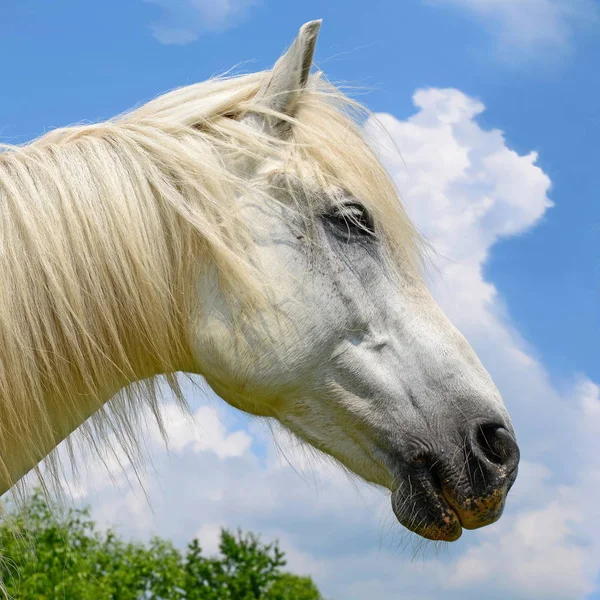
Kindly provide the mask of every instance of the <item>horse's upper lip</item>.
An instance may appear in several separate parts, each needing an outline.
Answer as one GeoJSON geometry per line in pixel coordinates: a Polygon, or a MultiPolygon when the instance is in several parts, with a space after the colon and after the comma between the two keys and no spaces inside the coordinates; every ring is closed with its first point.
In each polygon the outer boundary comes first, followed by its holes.
{"type": "Polygon", "coordinates": [[[448,497],[448,496],[443,487],[440,493],[439,491],[441,500],[447,504],[448,510],[452,512],[462,527],[465,527],[461,519],[461,514],[460,510],[456,508],[453,504],[452,499],[448,497]]]}

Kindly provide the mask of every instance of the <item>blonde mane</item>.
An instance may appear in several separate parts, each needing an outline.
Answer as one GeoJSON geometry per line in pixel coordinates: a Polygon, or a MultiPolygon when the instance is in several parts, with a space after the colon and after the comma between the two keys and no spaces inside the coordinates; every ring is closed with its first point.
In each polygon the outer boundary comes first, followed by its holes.
{"type": "MultiPolygon", "coordinates": [[[[189,347],[187,325],[195,273],[202,265],[215,264],[221,283],[236,301],[249,302],[260,293],[260,278],[248,258],[249,235],[235,200],[240,196],[258,193],[253,182],[230,166],[239,158],[260,160],[269,155],[289,177],[303,179],[308,169],[321,186],[341,186],[369,205],[380,225],[392,255],[413,267],[418,261],[418,239],[403,211],[393,184],[360,133],[361,107],[319,76],[312,76],[294,119],[279,115],[292,122],[288,139],[277,142],[257,132],[241,116],[249,113],[269,113],[254,99],[271,72],[216,79],[172,91],[126,114],[106,122],[55,130],[24,146],[4,146],[0,156],[0,358],[0,493],[14,484],[20,461],[34,465],[83,421],[84,444],[97,448],[108,433],[113,432],[130,456],[136,452],[140,410],[149,407],[161,425],[156,383],[164,375],[185,408],[174,372],[196,369],[189,347]],[[115,402],[104,403],[126,386],[115,402]],[[52,425],[60,414],[60,431],[52,425]]],[[[60,475],[55,453],[49,456],[50,472],[60,475]]]]}

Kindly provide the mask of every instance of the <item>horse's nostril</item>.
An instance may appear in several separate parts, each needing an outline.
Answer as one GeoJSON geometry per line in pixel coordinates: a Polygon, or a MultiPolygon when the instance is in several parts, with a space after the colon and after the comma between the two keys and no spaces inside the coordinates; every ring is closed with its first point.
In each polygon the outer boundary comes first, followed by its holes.
{"type": "Polygon", "coordinates": [[[475,426],[474,435],[472,439],[472,448],[475,454],[485,459],[489,462],[508,473],[512,473],[517,467],[519,460],[519,449],[513,437],[507,429],[502,426],[496,425],[485,425],[479,424],[475,426]]]}
{"type": "Polygon", "coordinates": [[[506,451],[498,437],[497,433],[500,427],[496,426],[480,426],[477,428],[476,441],[479,448],[486,458],[492,463],[500,465],[504,463],[506,451]]]}

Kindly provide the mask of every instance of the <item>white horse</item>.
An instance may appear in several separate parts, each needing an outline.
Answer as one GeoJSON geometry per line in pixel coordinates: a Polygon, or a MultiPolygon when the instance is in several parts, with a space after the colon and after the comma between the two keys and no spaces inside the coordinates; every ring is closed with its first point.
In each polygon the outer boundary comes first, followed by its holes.
{"type": "Polygon", "coordinates": [[[56,130],[23,147],[5,146],[0,158],[0,493],[5,492],[47,455],[64,439],[82,423],[87,442],[94,447],[111,431],[130,450],[135,447],[141,409],[149,407],[161,424],[155,381],[165,376],[184,405],[174,374],[179,371],[201,374],[224,400],[245,412],[275,419],[308,444],[334,458],[361,478],[390,490],[394,513],[403,525],[429,539],[455,540],[462,532],[497,520],[517,471],[518,450],[510,420],[497,389],[466,341],[436,305],[420,277],[420,242],[402,208],[392,182],[363,138],[355,117],[361,108],[310,70],[320,21],[304,24],[295,41],[271,71],[212,80],[173,91],[121,117],[103,123],[56,130]],[[124,388],[116,402],[106,402],[124,388]]]}

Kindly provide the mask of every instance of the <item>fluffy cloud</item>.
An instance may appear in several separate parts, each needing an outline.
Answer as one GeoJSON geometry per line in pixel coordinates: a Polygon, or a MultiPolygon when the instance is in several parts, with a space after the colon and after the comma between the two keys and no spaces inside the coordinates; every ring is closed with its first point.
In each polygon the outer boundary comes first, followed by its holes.
{"type": "Polygon", "coordinates": [[[595,0],[424,0],[430,4],[453,5],[471,14],[481,21],[495,36],[497,53],[502,57],[508,59],[519,59],[550,55],[569,51],[575,33],[582,25],[597,20],[600,14],[595,0]]]}
{"type": "Polygon", "coordinates": [[[157,40],[164,44],[178,44],[182,45],[196,40],[200,34],[206,31],[223,31],[237,24],[244,19],[249,9],[260,1],[258,0],[145,0],[146,2],[159,6],[162,10],[163,18],[152,26],[153,33],[157,40]]]}
{"type": "Polygon", "coordinates": [[[456,543],[437,551],[396,526],[387,496],[353,479],[278,432],[273,436],[264,422],[246,419],[209,394],[209,400],[190,387],[195,420],[184,419],[171,404],[166,410],[172,452],[166,453],[157,431],[151,427],[145,436],[152,466],[141,475],[142,491],[130,466],[110,478],[101,464],[92,461],[75,488],[80,500],[92,503],[94,516],[105,524],[118,525],[125,534],[143,538],[157,532],[183,544],[195,533],[209,552],[216,549],[219,526],[240,527],[260,532],[268,539],[279,538],[294,570],[313,575],[328,597],[349,600],[408,598],[412,600],[504,598],[583,599],[593,588],[599,571],[600,510],[593,501],[600,489],[600,470],[595,463],[600,444],[600,389],[582,377],[566,395],[553,388],[547,373],[510,322],[497,289],[484,277],[484,265],[497,239],[521,233],[537,225],[551,207],[549,177],[537,166],[535,153],[520,155],[508,148],[501,132],[482,130],[475,118],[485,109],[481,103],[453,89],[427,89],[415,93],[416,114],[403,121],[382,113],[367,123],[365,130],[394,178],[409,213],[432,245],[431,287],[441,305],[470,340],[499,385],[514,420],[523,451],[521,473],[509,499],[507,512],[500,522],[479,532],[468,532],[456,543]]]}

